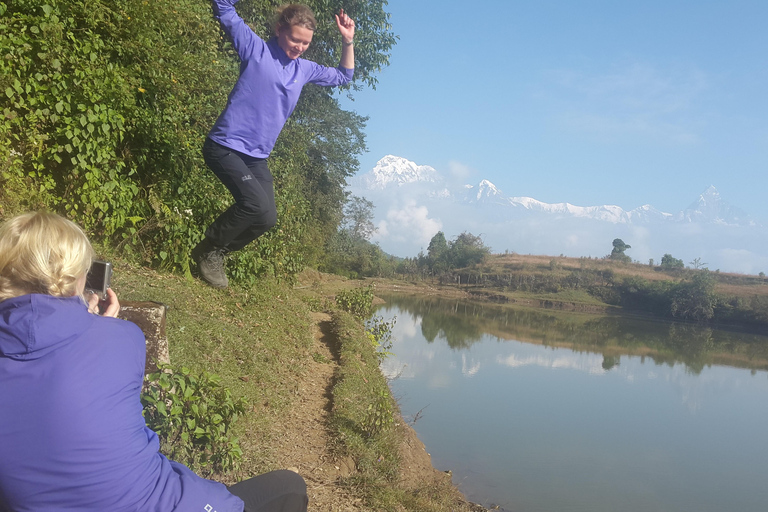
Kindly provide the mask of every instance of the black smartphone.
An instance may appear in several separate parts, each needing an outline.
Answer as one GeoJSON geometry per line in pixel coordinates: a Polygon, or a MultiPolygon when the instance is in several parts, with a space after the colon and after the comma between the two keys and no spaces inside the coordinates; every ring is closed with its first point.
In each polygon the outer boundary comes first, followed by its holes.
{"type": "Polygon", "coordinates": [[[90,269],[86,277],[86,283],[85,288],[86,290],[98,295],[101,300],[106,300],[107,296],[107,290],[110,286],[112,271],[112,265],[110,262],[95,260],[92,264],[90,269]]]}

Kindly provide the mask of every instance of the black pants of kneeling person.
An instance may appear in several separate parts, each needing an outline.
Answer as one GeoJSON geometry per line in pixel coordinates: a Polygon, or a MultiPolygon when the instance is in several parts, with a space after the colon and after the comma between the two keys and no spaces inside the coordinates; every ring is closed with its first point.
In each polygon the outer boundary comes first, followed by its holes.
{"type": "Polygon", "coordinates": [[[206,230],[205,237],[214,248],[222,249],[226,252],[233,252],[241,249],[270,229],[276,224],[277,218],[274,194],[273,179],[265,159],[255,158],[223,146],[207,138],[203,147],[203,156],[207,165],[227,188],[236,202],[219,216],[206,230]]]}
{"type": "Polygon", "coordinates": [[[278,470],[251,478],[233,485],[228,488],[231,493],[243,500],[245,504],[244,512],[306,512],[308,503],[306,483],[300,475],[288,470],[278,470]]]}

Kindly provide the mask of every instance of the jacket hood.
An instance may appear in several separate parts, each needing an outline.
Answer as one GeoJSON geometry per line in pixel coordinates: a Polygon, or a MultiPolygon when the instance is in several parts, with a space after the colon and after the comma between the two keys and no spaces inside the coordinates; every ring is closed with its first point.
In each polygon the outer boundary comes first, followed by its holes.
{"type": "Polygon", "coordinates": [[[21,360],[30,360],[39,358],[60,346],[74,340],[90,326],[96,317],[88,312],[87,307],[78,296],[62,298],[39,294],[28,294],[0,302],[0,356],[21,360]]]}

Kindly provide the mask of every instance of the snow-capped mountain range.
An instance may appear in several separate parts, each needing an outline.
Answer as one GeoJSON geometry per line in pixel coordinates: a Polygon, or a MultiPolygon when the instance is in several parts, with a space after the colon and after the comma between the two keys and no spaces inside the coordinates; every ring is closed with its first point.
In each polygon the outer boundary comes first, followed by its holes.
{"type": "Polygon", "coordinates": [[[724,200],[713,185],[708,188],[685,209],[673,213],[661,211],[648,204],[627,211],[616,205],[579,206],[569,203],[546,203],[526,196],[508,196],[486,178],[475,184],[457,183],[454,176],[445,176],[429,165],[420,165],[401,157],[387,155],[370,171],[350,180],[349,190],[354,195],[365,197],[375,205],[374,220],[377,230],[372,239],[388,253],[401,257],[414,256],[427,247],[431,238],[440,230],[450,239],[465,231],[481,236],[494,252],[511,251],[526,254],[563,255],[579,257],[602,257],[610,253],[613,239],[620,238],[632,247],[626,254],[640,262],[658,261],[668,253],[687,262],[699,258],[709,263],[709,268],[748,273],[768,272],[768,228],[724,200]]]}
{"type": "Polygon", "coordinates": [[[710,185],[688,208],[674,214],[661,211],[648,204],[626,211],[617,205],[579,206],[568,203],[545,203],[530,197],[508,197],[489,180],[483,179],[476,185],[465,185],[453,190],[446,187],[445,180],[436,169],[428,165],[420,165],[401,157],[387,155],[379,161],[373,169],[362,177],[362,182],[368,191],[380,191],[417,185],[428,185],[423,193],[431,199],[440,199],[458,201],[469,204],[507,206],[510,216],[528,213],[547,214],[597,220],[614,223],[683,222],[710,222],[727,225],[754,225],[753,221],[745,213],[723,201],[715,187],[710,185]]]}

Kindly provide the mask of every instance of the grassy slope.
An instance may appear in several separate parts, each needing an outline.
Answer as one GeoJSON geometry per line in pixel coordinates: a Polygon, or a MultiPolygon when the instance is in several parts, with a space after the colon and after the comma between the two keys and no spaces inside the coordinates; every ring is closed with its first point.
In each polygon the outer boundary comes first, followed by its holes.
{"type": "Polygon", "coordinates": [[[239,419],[235,427],[244,455],[240,469],[234,473],[213,476],[224,483],[232,483],[252,475],[280,468],[275,461],[278,457],[275,426],[288,409],[296,406],[298,395],[297,383],[313,358],[310,310],[331,310],[339,357],[332,400],[335,405],[328,427],[335,437],[331,442],[340,456],[352,456],[359,470],[340,484],[364,502],[368,510],[435,511],[447,510],[466,511],[478,509],[465,501],[447,478],[428,478],[415,487],[402,487],[398,477],[400,460],[399,447],[406,434],[398,424],[396,408],[380,371],[374,350],[360,323],[332,306],[332,296],[338,289],[356,287],[357,283],[312,274],[309,285],[293,287],[266,279],[253,289],[231,288],[225,291],[214,290],[198,281],[115,262],[113,286],[122,301],[156,301],[167,305],[167,333],[172,363],[217,374],[236,397],[244,396],[249,403],[247,413],[239,419]],[[390,427],[371,435],[369,405],[378,401],[395,415],[390,427]]]}
{"type": "Polygon", "coordinates": [[[295,392],[290,383],[303,371],[311,342],[308,307],[286,287],[267,280],[257,289],[248,290],[233,288],[226,291],[215,290],[197,281],[189,281],[181,277],[128,266],[117,262],[112,285],[122,301],[134,300],[162,302],[168,306],[166,329],[172,363],[190,367],[195,371],[207,370],[222,377],[222,385],[230,389],[235,396],[246,397],[250,412],[238,421],[237,429],[245,454],[242,475],[224,475],[224,480],[238,480],[241,476],[273,470],[270,435],[274,421],[290,403],[295,392]]]}

